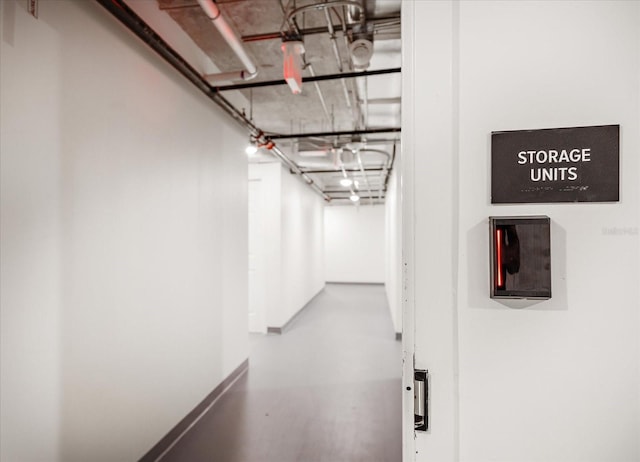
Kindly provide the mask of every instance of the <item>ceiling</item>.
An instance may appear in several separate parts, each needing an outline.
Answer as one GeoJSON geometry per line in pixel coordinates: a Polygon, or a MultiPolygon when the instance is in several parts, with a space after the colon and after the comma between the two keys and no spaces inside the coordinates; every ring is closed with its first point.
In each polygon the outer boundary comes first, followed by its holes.
{"type": "Polygon", "coordinates": [[[401,79],[400,0],[218,0],[213,4],[245,53],[244,61],[229,45],[210,18],[198,0],[155,0],[160,11],[166,13],[210,59],[217,73],[202,76],[211,89],[232,105],[249,123],[248,138],[261,148],[249,158],[251,162],[282,161],[293,173],[299,175],[331,204],[371,204],[384,202],[388,176],[399,148],[401,79]],[[296,57],[300,74],[304,79],[316,77],[317,81],[302,81],[301,93],[295,94],[283,79],[284,45],[290,50],[302,50],[296,43],[302,43],[304,51],[296,57]],[[249,73],[246,58],[255,66],[257,73],[251,80],[241,80],[238,71],[243,70],[245,79],[249,73]],[[230,71],[239,78],[233,80],[227,78],[230,71]],[[348,186],[345,177],[353,182],[348,186]]]}

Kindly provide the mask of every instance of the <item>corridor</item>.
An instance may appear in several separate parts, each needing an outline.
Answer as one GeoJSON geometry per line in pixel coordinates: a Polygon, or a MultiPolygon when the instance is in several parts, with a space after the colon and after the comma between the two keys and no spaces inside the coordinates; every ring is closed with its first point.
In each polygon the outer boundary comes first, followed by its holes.
{"type": "Polygon", "coordinates": [[[162,458],[162,462],[204,461],[243,462],[310,462],[315,461],[338,462],[376,461],[393,462],[401,460],[401,343],[395,340],[383,285],[327,284],[281,335],[251,335],[250,371],[241,377],[182,439],[162,458]]]}

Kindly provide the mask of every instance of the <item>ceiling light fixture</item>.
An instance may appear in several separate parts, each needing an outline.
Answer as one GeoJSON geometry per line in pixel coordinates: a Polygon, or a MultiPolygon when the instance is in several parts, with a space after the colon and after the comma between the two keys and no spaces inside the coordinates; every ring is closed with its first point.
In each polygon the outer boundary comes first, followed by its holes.
{"type": "Polygon", "coordinates": [[[258,149],[257,145],[251,144],[245,148],[245,153],[248,155],[253,155],[257,153],[258,149]]]}
{"type": "Polygon", "coordinates": [[[302,41],[298,40],[289,40],[287,41],[283,41],[281,48],[284,54],[283,69],[284,78],[289,86],[293,94],[299,94],[302,90],[302,74],[303,62],[302,55],[305,51],[305,49],[302,41]]]}
{"type": "Polygon", "coordinates": [[[350,197],[350,200],[353,202],[358,202],[360,198],[358,195],[354,194],[353,193],[350,197]]]}
{"type": "Polygon", "coordinates": [[[351,179],[347,178],[343,178],[341,179],[340,180],[340,185],[344,187],[350,187],[353,183],[353,181],[351,179]]]}

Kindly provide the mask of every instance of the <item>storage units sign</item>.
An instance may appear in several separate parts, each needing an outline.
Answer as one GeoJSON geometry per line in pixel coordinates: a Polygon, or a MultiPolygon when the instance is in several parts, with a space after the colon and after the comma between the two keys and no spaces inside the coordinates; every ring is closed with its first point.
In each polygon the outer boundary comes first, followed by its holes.
{"type": "Polygon", "coordinates": [[[491,151],[492,155],[491,178],[491,203],[605,202],[619,201],[619,125],[600,126],[533,130],[492,132],[491,151]]]}

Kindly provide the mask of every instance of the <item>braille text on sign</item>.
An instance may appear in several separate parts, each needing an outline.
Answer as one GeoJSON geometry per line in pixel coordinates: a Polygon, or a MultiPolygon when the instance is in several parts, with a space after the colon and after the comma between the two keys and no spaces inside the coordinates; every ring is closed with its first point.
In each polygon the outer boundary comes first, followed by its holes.
{"type": "Polygon", "coordinates": [[[493,132],[491,146],[492,159],[491,176],[491,203],[604,202],[619,201],[619,125],[601,126],[551,129],[493,132]]]}

